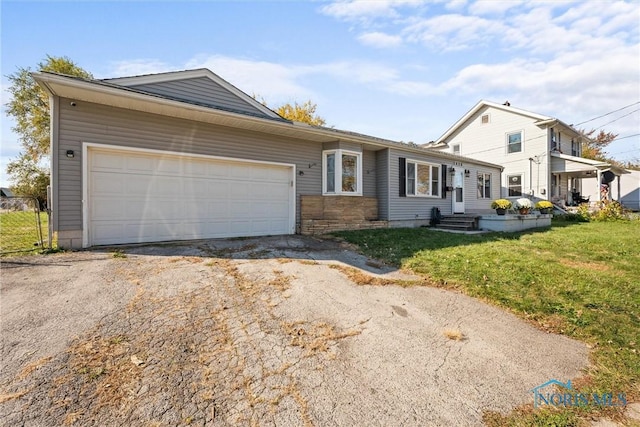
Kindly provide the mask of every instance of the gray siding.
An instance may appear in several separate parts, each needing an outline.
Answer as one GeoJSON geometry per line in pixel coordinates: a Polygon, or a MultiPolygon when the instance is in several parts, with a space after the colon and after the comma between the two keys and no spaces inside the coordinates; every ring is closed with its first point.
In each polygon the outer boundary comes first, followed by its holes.
{"type": "MultiPolygon", "coordinates": [[[[391,149],[389,156],[389,221],[404,221],[429,219],[431,207],[438,207],[443,215],[448,215],[452,213],[452,205],[451,192],[446,192],[446,198],[414,197],[399,197],[399,158],[401,157],[428,162],[448,167],[453,166],[453,161],[430,156],[413,153],[404,153],[398,150],[391,149]]],[[[470,170],[469,177],[464,178],[465,211],[469,213],[484,213],[493,212],[490,208],[492,200],[499,198],[501,189],[501,174],[499,168],[480,165],[461,159],[455,167],[470,170]],[[485,173],[490,173],[492,177],[491,198],[479,200],[477,192],[477,175],[479,171],[485,173]]],[[[446,176],[446,185],[452,185],[451,176],[447,171],[446,176]]]]}
{"type": "Polygon", "coordinates": [[[377,152],[376,153],[376,181],[378,204],[378,214],[380,220],[389,220],[389,214],[389,152],[388,148],[377,152]]]}
{"type": "Polygon", "coordinates": [[[447,163],[436,157],[411,152],[407,153],[394,149],[390,149],[389,152],[389,216],[388,220],[393,221],[426,220],[430,219],[431,207],[438,207],[443,215],[449,215],[452,211],[452,204],[449,191],[446,194],[446,200],[440,197],[436,198],[426,197],[401,197],[399,190],[399,182],[400,178],[399,169],[399,158],[402,157],[423,161],[441,165],[447,163]]]}
{"type": "Polygon", "coordinates": [[[362,173],[363,181],[363,196],[370,197],[377,197],[376,185],[377,181],[376,178],[377,174],[376,167],[376,153],[373,151],[369,151],[365,150],[363,153],[363,169],[362,173]]]}
{"type": "Polygon", "coordinates": [[[245,102],[236,95],[230,92],[210,79],[205,77],[194,78],[167,82],[130,86],[133,88],[164,96],[218,107],[260,116],[266,117],[265,114],[253,106],[245,102]]]}
{"type": "MultiPolygon", "coordinates": [[[[82,230],[82,142],[131,147],[244,159],[296,164],[297,170],[305,173],[301,176],[296,174],[296,214],[299,221],[299,195],[321,195],[322,148],[321,144],[294,139],[290,139],[158,115],[126,110],[78,101],[76,107],[71,107],[68,99],[59,102],[59,141],[53,167],[54,174],[53,182],[58,184],[53,205],[58,215],[57,230],[82,230]],[[74,150],[76,156],[70,159],[65,156],[66,150],[74,150]]],[[[373,193],[368,179],[365,185],[367,193],[373,193]]]]}
{"type": "Polygon", "coordinates": [[[464,169],[470,169],[470,176],[465,178],[465,208],[467,212],[488,213],[493,213],[496,211],[491,208],[491,202],[496,199],[501,198],[501,175],[499,169],[465,163],[464,169]],[[489,198],[479,198],[478,193],[478,173],[491,174],[491,193],[489,198]]]}

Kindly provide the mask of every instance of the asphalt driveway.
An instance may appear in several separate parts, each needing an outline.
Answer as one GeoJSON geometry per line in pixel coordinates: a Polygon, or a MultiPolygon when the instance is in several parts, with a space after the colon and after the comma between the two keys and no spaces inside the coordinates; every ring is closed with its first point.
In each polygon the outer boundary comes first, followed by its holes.
{"type": "Polygon", "coordinates": [[[297,236],[275,238],[215,240],[181,244],[127,247],[116,253],[108,249],[2,260],[1,319],[0,422],[4,425],[79,425],[86,426],[131,425],[160,426],[191,425],[340,426],[481,425],[484,410],[508,411],[518,405],[532,402],[532,388],[554,378],[561,380],[576,378],[588,363],[585,344],[541,331],[508,313],[458,293],[435,288],[411,285],[417,278],[374,263],[338,243],[297,236]]]}

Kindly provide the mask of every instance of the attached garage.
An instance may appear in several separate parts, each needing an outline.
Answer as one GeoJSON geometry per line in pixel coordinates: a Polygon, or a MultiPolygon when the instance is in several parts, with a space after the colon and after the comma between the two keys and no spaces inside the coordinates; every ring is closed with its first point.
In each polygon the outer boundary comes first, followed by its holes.
{"type": "Polygon", "coordinates": [[[295,230],[295,209],[294,166],[290,165],[145,150],[124,149],[85,143],[84,223],[84,246],[246,236],[293,234],[295,230]]]}

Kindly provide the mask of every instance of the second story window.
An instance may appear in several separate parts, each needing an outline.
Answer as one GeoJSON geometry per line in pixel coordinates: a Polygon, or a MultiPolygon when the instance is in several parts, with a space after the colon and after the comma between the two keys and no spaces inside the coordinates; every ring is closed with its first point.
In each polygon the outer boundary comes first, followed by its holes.
{"type": "Polygon", "coordinates": [[[551,151],[556,150],[559,148],[558,145],[558,137],[553,128],[551,128],[550,131],[550,149],[551,151]]]}
{"type": "Polygon", "coordinates": [[[507,134],[507,153],[514,153],[522,151],[522,131],[507,134]]]}
{"type": "Polygon", "coordinates": [[[576,141],[572,139],[571,142],[571,155],[576,157],[580,156],[580,152],[579,147],[580,147],[579,142],[576,141]]]}
{"type": "Polygon", "coordinates": [[[455,144],[452,146],[453,150],[453,154],[457,155],[461,155],[460,144],[455,144]]]}

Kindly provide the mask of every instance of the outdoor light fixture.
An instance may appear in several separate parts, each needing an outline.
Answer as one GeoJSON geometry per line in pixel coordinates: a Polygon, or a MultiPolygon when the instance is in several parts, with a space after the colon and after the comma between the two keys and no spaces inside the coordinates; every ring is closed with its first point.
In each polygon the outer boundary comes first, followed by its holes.
{"type": "Polygon", "coordinates": [[[72,150],[67,150],[66,153],[66,157],[70,158],[74,158],[74,151],[72,150]]]}
{"type": "Polygon", "coordinates": [[[470,171],[469,169],[465,169],[464,173],[465,175],[465,177],[469,177],[470,175],[470,171]]]}
{"type": "Polygon", "coordinates": [[[455,169],[454,167],[449,167],[449,169],[448,170],[451,175],[454,175],[456,170],[455,169]]]}

